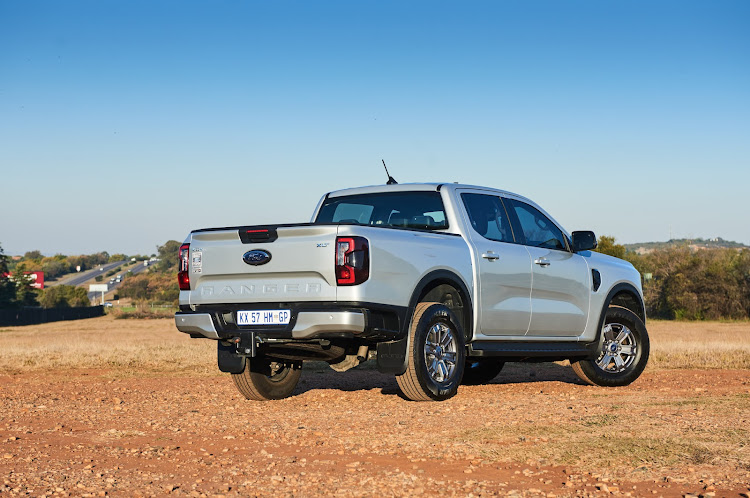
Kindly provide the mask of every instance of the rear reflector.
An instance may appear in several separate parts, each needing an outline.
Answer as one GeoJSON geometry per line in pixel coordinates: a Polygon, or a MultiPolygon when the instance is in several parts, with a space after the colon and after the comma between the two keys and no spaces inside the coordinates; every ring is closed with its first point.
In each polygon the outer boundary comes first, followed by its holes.
{"type": "Polygon", "coordinates": [[[190,290],[189,269],[189,252],[190,244],[184,244],[179,248],[178,259],[178,282],[180,290],[190,290]]]}

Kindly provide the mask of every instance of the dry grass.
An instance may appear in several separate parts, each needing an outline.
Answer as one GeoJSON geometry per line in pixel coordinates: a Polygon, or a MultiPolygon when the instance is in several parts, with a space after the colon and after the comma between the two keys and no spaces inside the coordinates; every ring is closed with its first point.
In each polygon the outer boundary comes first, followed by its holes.
{"type": "MultiPolygon", "coordinates": [[[[82,368],[113,368],[125,375],[147,372],[193,372],[203,374],[217,373],[214,342],[207,340],[192,340],[176,330],[172,319],[128,320],[116,320],[111,316],[91,319],[20,327],[0,327],[0,371],[17,372],[39,369],[82,368]]],[[[648,325],[652,345],[649,369],[715,368],[750,369],[750,322],[725,323],[717,322],[684,322],[650,321],[648,325]]]]}
{"type": "Polygon", "coordinates": [[[116,320],[111,316],[97,318],[19,327],[0,327],[0,372],[15,373],[42,369],[47,370],[77,368],[110,369],[121,375],[135,375],[152,372],[192,372],[198,374],[219,374],[216,365],[216,346],[213,341],[192,340],[186,335],[176,330],[173,319],[127,320],[116,320]]]}
{"type": "Polygon", "coordinates": [[[649,368],[662,369],[689,368],[714,369],[750,369],[750,322],[683,322],[650,320],[647,325],[651,341],[651,355],[649,368]]]}

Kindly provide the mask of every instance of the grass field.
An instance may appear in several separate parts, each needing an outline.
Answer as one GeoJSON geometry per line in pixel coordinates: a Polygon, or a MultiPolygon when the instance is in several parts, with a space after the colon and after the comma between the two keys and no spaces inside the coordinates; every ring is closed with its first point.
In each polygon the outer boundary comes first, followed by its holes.
{"type": "MultiPolygon", "coordinates": [[[[177,331],[172,319],[136,320],[116,320],[111,316],[92,319],[19,327],[0,327],[0,369],[7,372],[25,372],[37,369],[94,368],[116,368],[120,374],[127,375],[148,372],[192,372],[196,374],[218,374],[215,364],[215,342],[207,340],[192,340],[186,335],[177,331]]],[[[650,321],[648,327],[651,339],[651,357],[648,369],[750,369],[750,322],[688,322],[650,321]]]]}

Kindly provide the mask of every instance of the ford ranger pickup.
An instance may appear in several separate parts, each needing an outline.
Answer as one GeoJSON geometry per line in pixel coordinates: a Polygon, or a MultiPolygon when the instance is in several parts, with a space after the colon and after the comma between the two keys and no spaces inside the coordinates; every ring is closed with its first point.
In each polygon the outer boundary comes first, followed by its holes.
{"type": "Polygon", "coordinates": [[[523,196],[496,189],[450,183],[369,186],[330,192],[322,197],[309,223],[211,228],[192,231],[179,249],[179,311],[175,316],[176,327],[192,337],[217,341],[218,369],[231,374],[237,389],[249,400],[283,399],[293,393],[305,361],[325,361],[336,371],[344,371],[372,359],[380,372],[394,374],[404,397],[413,400],[443,400],[456,395],[460,385],[485,383],[496,377],[507,361],[569,361],[576,374],[587,383],[603,386],[625,386],[639,377],[648,362],[649,344],[640,275],[629,262],[595,252],[596,238],[592,231],[568,232],[538,205],[523,196]]]}

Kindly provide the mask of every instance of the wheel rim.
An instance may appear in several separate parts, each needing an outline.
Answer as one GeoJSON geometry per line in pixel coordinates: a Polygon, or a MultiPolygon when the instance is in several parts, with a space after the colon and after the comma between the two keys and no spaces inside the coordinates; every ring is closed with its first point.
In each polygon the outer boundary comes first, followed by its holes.
{"type": "Polygon", "coordinates": [[[282,363],[278,362],[271,362],[269,366],[271,375],[267,377],[270,382],[282,382],[288,375],[291,370],[288,366],[282,363]]]}
{"type": "Polygon", "coordinates": [[[428,330],[424,348],[425,364],[429,375],[435,382],[442,383],[448,381],[454,376],[456,370],[457,350],[457,342],[452,329],[443,323],[437,323],[428,330]]]}
{"type": "Polygon", "coordinates": [[[620,373],[627,369],[634,363],[637,352],[637,343],[636,338],[632,331],[625,325],[617,323],[611,323],[605,325],[602,331],[604,338],[602,349],[599,356],[596,361],[596,365],[602,370],[608,373],[620,373]]]}

